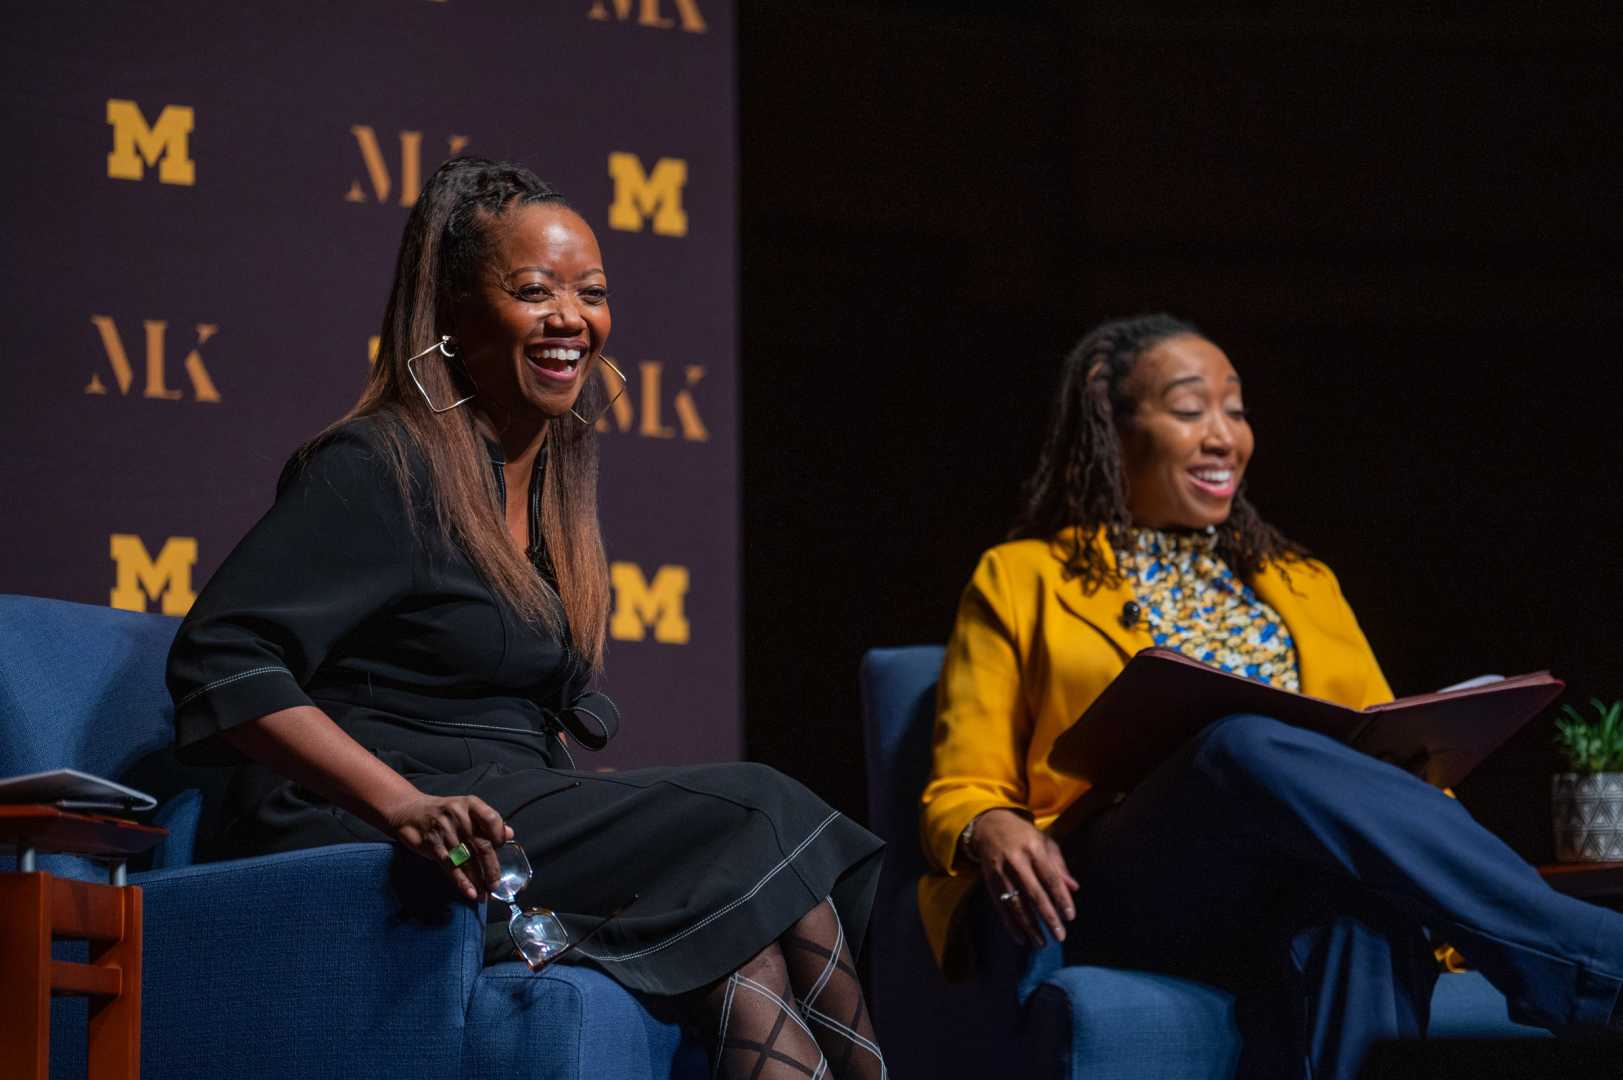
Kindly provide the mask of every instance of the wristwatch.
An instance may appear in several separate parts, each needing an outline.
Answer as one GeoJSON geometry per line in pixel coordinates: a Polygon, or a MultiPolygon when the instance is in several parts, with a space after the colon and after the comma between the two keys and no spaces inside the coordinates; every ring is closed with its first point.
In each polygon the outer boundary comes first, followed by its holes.
{"type": "Polygon", "coordinates": [[[960,857],[966,862],[973,865],[978,865],[979,861],[972,849],[971,844],[976,824],[981,815],[977,814],[965,826],[959,835],[957,846],[960,857]]]}

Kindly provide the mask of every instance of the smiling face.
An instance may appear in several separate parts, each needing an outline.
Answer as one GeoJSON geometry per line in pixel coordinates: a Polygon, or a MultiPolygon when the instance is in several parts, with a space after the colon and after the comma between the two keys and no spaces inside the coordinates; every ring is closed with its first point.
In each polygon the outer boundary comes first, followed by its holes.
{"type": "Polygon", "coordinates": [[[1194,335],[1182,335],[1162,341],[1141,354],[1127,378],[1126,390],[1137,406],[1122,426],[1121,434],[1128,506],[1134,524],[1152,527],[1202,528],[1225,522],[1255,445],[1244,409],[1239,378],[1227,356],[1212,343],[1194,335]]]}
{"type": "Polygon", "coordinates": [[[476,385],[481,409],[501,426],[527,421],[537,422],[564,414],[574,405],[611,329],[606,276],[595,234],[575,212],[557,204],[533,203],[515,206],[486,222],[488,259],[456,309],[454,334],[463,362],[476,385]]]}

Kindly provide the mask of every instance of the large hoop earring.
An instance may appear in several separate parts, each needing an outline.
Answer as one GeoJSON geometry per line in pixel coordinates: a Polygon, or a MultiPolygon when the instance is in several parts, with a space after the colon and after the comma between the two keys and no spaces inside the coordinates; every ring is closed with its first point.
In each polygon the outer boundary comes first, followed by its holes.
{"type": "Polygon", "coordinates": [[[448,348],[449,335],[444,335],[439,342],[431,345],[408,359],[406,365],[409,375],[432,412],[438,414],[450,411],[472,400],[477,394],[471,394],[460,399],[445,407],[436,407],[417,375],[412,365],[415,360],[433,351],[437,348],[447,361],[454,359],[457,355],[448,348]]]}
{"type": "Polygon", "coordinates": [[[573,406],[568,410],[579,422],[588,427],[592,427],[607,414],[612,407],[626,391],[628,381],[624,373],[605,355],[599,354],[598,359],[609,367],[621,381],[619,389],[593,418],[589,420],[582,416],[573,406]]]}

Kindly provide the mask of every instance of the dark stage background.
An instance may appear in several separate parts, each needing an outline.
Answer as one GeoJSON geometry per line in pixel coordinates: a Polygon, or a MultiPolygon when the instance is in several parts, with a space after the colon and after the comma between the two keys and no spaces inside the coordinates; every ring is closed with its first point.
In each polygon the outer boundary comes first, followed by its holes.
{"type": "MultiPolygon", "coordinates": [[[[876,4],[811,0],[740,7],[746,697],[748,752],[795,773],[853,813],[865,807],[855,668],[866,647],[942,640],[978,552],[1002,538],[1034,449],[1061,355],[1100,318],[1162,307],[1193,319],[1230,353],[1245,379],[1259,439],[1250,490],[1265,514],[1333,565],[1398,693],[1424,691],[1486,670],[1508,674],[1548,666],[1570,681],[1568,700],[1623,696],[1623,574],[1620,570],[1623,382],[1618,366],[1623,100],[1616,76],[1623,21],[1604,4],[1459,4],[1460,16],[1412,15],[1409,5],[1325,4],[1309,15],[1272,3],[876,4]]],[[[1461,792],[1474,812],[1532,858],[1547,857],[1548,722],[1501,750],[1461,792]]]]}

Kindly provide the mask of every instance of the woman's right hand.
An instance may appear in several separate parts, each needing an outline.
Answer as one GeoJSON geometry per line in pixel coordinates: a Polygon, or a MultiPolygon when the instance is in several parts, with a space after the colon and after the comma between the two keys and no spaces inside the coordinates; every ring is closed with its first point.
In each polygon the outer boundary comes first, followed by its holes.
{"type": "Polygon", "coordinates": [[[389,810],[385,816],[386,827],[402,845],[437,864],[469,899],[478,900],[500,873],[495,849],[512,838],[513,832],[494,809],[475,795],[440,797],[420,793],[389,810]],[[457,867],[452,866],[448,855],[459,843],[466,844],[472,858],[457,867]]]}
{"type": "Polygon", "coordinates": [[[308,705],[284,709],[226,729],[222,734],[233,747],[378,828],[414,852],[435,862],[470,899],[478,900],[482,887],[500,874],[494,847],[513,837],[500,815],[476,795],[441,797],[427,795],[361,745],[316,706],[308,705]],[[472,858],[460,868],[450,866],[446,853],[465,842],[472,858]]]}
{"type": "Polygon", "coordinates": [[[969,853],[979,866],[988,893],[1006,928],[1017,943],[1040,947],[1045,939],[1035,919],[1040,918],[1059,941],[1066,939],[1065,922],[1075,919],[1076,910],[1072,895],[1080,886],[1069,871],[1059,845],[1022,816],[1006,808],[983,812],[975,821],[969,853]]]}

